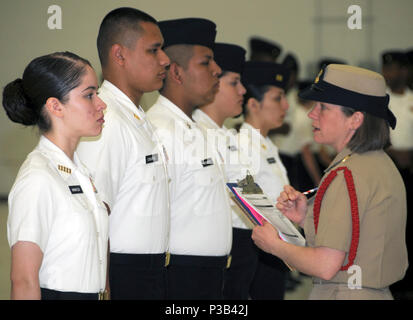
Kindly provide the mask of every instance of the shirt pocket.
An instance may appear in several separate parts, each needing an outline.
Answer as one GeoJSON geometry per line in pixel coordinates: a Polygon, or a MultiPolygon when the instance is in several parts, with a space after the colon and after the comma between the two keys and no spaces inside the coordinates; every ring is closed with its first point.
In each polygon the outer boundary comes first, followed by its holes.
{"type": "Polygon", "coordinates": [[[72,205],[71,207],[74,212],[79,213],[92,213],[93,211],[93,206],[89,201],[84,193],[80,193],[82,194],[77,194],[71,195],[70,201],[72,205]]]}
{"type": "Polygon", "coordinates": [[[57,214],[54,223],[54,239],[55,243],[66,243],[65,247],[69,248],[70,246],[74,251],[77,246],[84,248],[95,238],[95,228],[93,214],[93,205],[88,200],[84,194],[75,194],[69,196],[67,205],[57,214]]]}
{"type": "Polygon", "coordinates": [[[141,179],[142,183],[147,184],[157,184],[164,183],[166,179],[165,172],[163,165],[159,162],[160,163],[154,163],[143,165],[141,168],[141,179]]]}
{"type": "Polygon", "coordinates": [[[139,186],[138,185],[139,190],[135,194],[130,200],[130,204],[129,208],[138,216],[159,216],[167,212],[168,198],[168,185],[167,178],[164,166],[162,162],[158,161],[158,162],[141,165],[138,172],[139,186]]]}
{"type": "Polygon", "coordinates": [[[216,166],[212,164],[212,166],[203,167],[198,169],[194,173],[195,192],[199,195],[194,207],[194,213],[199,216],[205,216],[212,215],[224,210],[227,205],[225,195],[226,197],[225,191],[222,184],[222,176],[216,166]]]}

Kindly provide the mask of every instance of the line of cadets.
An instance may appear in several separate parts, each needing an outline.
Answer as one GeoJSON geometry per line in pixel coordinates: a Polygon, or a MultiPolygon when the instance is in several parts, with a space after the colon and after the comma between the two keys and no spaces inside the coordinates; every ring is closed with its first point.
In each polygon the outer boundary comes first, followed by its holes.
{"type": "MultiPolygon", "coordinates": [[[[252,227],[228,196],[225,183],[238,181],[249,171],[274,203],[284,185],[290,184],[291,176],[284,166],[277,147],[269,137],[271,130],[281,128],[289,106],[285,95],[292,74],[286,66],[272,61],[279,55],[279,48],[258,39],[252,40],[253,58],[262,60],[245,62],[245,50],[237,45],[215,42],[216,26],[210,19],[186,18],[158,22],[144,12],[131,8],[119,8],[108,13],[101,23],[97,44],[104,80],[99,91],[99,97],[107,106],[103,131],[99,137],[82,140],[77,149],[78,156],[89,170],[94,182],[93,189],[110,210],[109,223],[110,257],[106,258],[102,252],[107,248],[101,245],[98,249],[99,262],[93,268],[102,276],[107,273],[107,282],[101,279],[93,284],[83,281],[69,283],[45,275],[44,289],[93,293],[109,289],[111,299],[249,299],[283,299],[288,270],[279,259],[258,249],[251,240],[252,227]],[[140,106],[142,94],[159,89],[159,98],[146,114],[140,106]],[[241,114],[245,116],[239,134],[224,127],[224,120],[241,114]]],[[[71,164],[60,157],[59,169],[67,184],[72,180],[71,164]]],[[[57,149],[42,136],[41,143],[47,152],[57,154],[57,149]]],[[[70,190],[72,198],[91,190],[70,190]]],[[[313,182],[317,182],[317,171],[310,173],[313,182]]],[[[40,269],[50,275],[55,271],[40,269]]],[[[80,182],[83,175],[75,174],[80,182]]]]}
{"type": "MultiPolygon", "coordinates": [[[[254,175],[274,201],[288,180],[276,147],[266,135],[270,129],[280,126],[288,108],[284,92],[288,78],[288,72],[282,65],[271,62],[247,62],[244,70],[245,50],[236,45],[215,43],[216,25],[210,20],[198,18],[186,18],[160,22],[156,24],[144,21],[138,22],[143,30],[138,38],[134,51],[129,55],[114,43],[110,44],[109,58],[102,65],[104,81],[101,86],[99,96],[108,106],[105,115],[105,125],[100,138],[81,142],[77,150],[81,159],[91,171],[101,198],[111,208],[109,233],[110,245],[109,283],[111,299],[246,299],[250,296],[257,299],[283,299],[286,269],[278,259],[261,251],[253,245],[251,238],[251,225],[246,222],[229,199],[225,184],[229,178],[233,182],[244,177],[248,170],[254,175]],[[138,57],[145,41],[161,44],[156,49],[154,62],[158,64],[155,85],[151,87],[138,81],[138,73],[150,68],[143,65],[132,70],[134,55],[138,57]],[[243,123],[240,145],[238,136],[224,127],[222,122],[228,117],[238,115],[243,112],[251,124],[243,123]],[[147,113],[139,107],[141,93],[158,89],[161,95],[147,113]],[[272,89],[271,93],[275,103],[261,111],[261,101],[268,88],[272,89]],[[209,128],[225,137],[217,143],[207,138],[209,128]],[[234,102],[224,98],[218,106],[214,98],[226,92],[238,99],[234,102]],[[243,105],[244,84],[248,88],[251,105],[243,105]],[[233,80],[230,85],[238,91],[234,94],[225,88],[225,80],[233,80]],[[136,90],[125,91],[130,86],[136,90]],[[235,75],[236,79],[226,79],[235,75]]],[[[135,10],[122,8],[112,11],[102,22],[99,38],[109,38],[103,34],[135,10]]],[[[123,33],[133,32],[130,28],[123,33]]]]}

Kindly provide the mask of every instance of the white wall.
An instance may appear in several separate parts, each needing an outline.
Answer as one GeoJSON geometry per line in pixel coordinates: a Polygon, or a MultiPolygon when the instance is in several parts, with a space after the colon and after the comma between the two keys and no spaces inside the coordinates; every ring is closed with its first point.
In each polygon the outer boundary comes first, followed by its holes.
{"type": "MultiPolygon", "coordinates": [[[[251,35],[259,35],[276,41],[284,47],[283,55],[288,51],[292,51],[299,57],[302,68],[301,77],[312,77],[315,71],[315,62],[322,56],[340,57],[352,64],[368,66],[378,71],[381,51],[388,48],[407,48],[413,46],[411,16],[413,12],[413,0],[230,0],[161,0],[129,1],[97,0],[0,0],[0,41],[1,45],[0,58],[1,63],[0,82],[1,88],[17,77],[21,77],[24,68],[34,57],[56,51],[72,51],[90,60],[99,74],[100,69],[95,45],[99,24],[106,13],[119,6],[133,6],[149,13],[159,20],[183,17],[204,17],[215,21],[218,31],[217,40],[235,43],[247,48],[248,40],[251,35]],[[347,25],[347,8],[352,4],[360,5],[362,9],[362,30],[348,30],[347,25]],[[47,24],[50,15],[47,12],[49,5],[58,4],[62,9],[62,30],[49,30],[47,24]]],[[[0,113],[0,194],[7,194],[13,182],[18,169],[27,154],[37,144],[38,136],[35,129],[22,127],[9,121],[2,107],[0,113]]],[[[157,94],[145,95],[143,102],[146,107],[150,106],[157,94]]]]}

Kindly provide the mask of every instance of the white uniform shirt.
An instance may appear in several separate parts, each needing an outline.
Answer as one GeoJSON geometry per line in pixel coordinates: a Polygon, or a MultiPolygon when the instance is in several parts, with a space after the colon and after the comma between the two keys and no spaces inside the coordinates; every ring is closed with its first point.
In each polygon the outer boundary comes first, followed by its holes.
{"type": "Polygon", "coordinates": [[[110,251],[117,253],[140,254],[159,254],[167,251],[168,242],[169,224],[168,180],[163,149],[155,135],[149,122],[143,110],[135,105],[124,93],[105,79],[99,91],[99,96],[107,105],[104,128],[100,137],[89,140],[84,140],[79,144],[78,151],[80,158],[88,167],[95,178],[96,185],[101,191],[101,198],[111,207],[110,224],[110,251]]]}
{"type": "MultiPolygon", "coordinates": [[[[220,128],[206,113],[199,109],[197,109],[193,112],[192,117],[206,133],[208,138],[214,145],[218,151],[219,157],[222,161],[222,164],[225,171],[226,181],[232,183],[236,183],[246,177],[247,171],[251,170],[248,159],[244,158],[245,154],[240,151],[239,144],[239,137],[234,129],[229,129],[224,126],[220,128]]],[[[245,216],[231,198],[230,201],[232,212],[232,224],[234,228],[252,229],[253,225],[245,216]]]]}
{"type": "Polygon", "coordinates": [[[232,242],[231,210],[228,199],[223,173],[216,158],[216,151],[212,146],[207,144],[202,130],[180,109],[164,96],[160,95],[157,101],[148,111],[148,117],[157,129],[157,133],[166,148],[169,159],[168,166],[168,171],[172,179],[170,186],[171,194],[171,217],[170,252],[174,254],[209,256],[220,256],[229,254],[232,242]]]}
{"type": "Polygon", "coordinates": [[[7,226],[8,240],[11,248],[17,241],[28,241],[37,244],[43,253],[43,258],[39,273],[40,287],[55,290],[69,292],[96,293],[105,289],[106,280],[107,248],[108,240],[108,213],[104,205],[94,187],[88,171],[80,162],[75,152],[73,162],[67,157],[65,153],[45,137],[41,136],[38,146],[30,153],[20,169],[9,196],[9,214],[7,226]]]}
{"type": "Polygon", "coordinates": [[[407,89],[403,95],[388,92],[390,97],[389,106],[390,110],[393,112],[397,119],[397,122],[395,130],[390,130],[390,135],[391,139],[392,147],[397,150],[408,150],[413,149],[413,92],[407,89]]]}
{"type": "MultiPolygon", "coordinates": [[[[289,183],[286,170],[279,157],[278,149],[267,136],[265,139],[261,134],[260,136],[260,140],[254,139],[251,144],[253,152],[260,154],[260,164],[257,171],[256,166],[253,166],[251,174],[255,180],[262,189],[264,193],[268,195],[272,202],[275,204],[279,195],[283,189],[283,187],[289,183]]],[[[249,124],[244,122],[240,129],[241,141],[246,140],[250,140],[253,135],[258,133],[258,130],[254,128],[249,124]]],[[[244,148],[245,142],[241,144],[242,151],[244,148]]]]}

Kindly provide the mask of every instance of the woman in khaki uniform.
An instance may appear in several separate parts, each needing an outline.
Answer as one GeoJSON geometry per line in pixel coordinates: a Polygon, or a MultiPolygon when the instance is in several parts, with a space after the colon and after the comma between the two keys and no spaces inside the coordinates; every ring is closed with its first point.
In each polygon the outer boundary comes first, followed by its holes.
{"type": "Polygon", "coordinates": [[[385,91],[385,81],[381,75],[358,67],[331,64],[321,70],[313,85],[301,94],[301,98],[318,101],[308,116],[312,119],[314,141],[331,146],[339,153],[326,170],[316,194],[307,201],[306,196],[287,185],[278,199],[277,206],[289,219],[303,227],[307,240],[307,247],[298,247],[282,241],[276,235],[276,231],[269,223],[254,229],[252,237],[256,244],[264,250],[279,257],[302,272],[313,276],[314,286],[309,299],[393,299],[388,286],[403,278],[408,265],[405,241],[406,215],[406,194],[404,185],[400,175],[392,161],[383,150],[389,143],[389,126],[395,129],[396,119],[388,108],[389,99],[385,91]]]}

